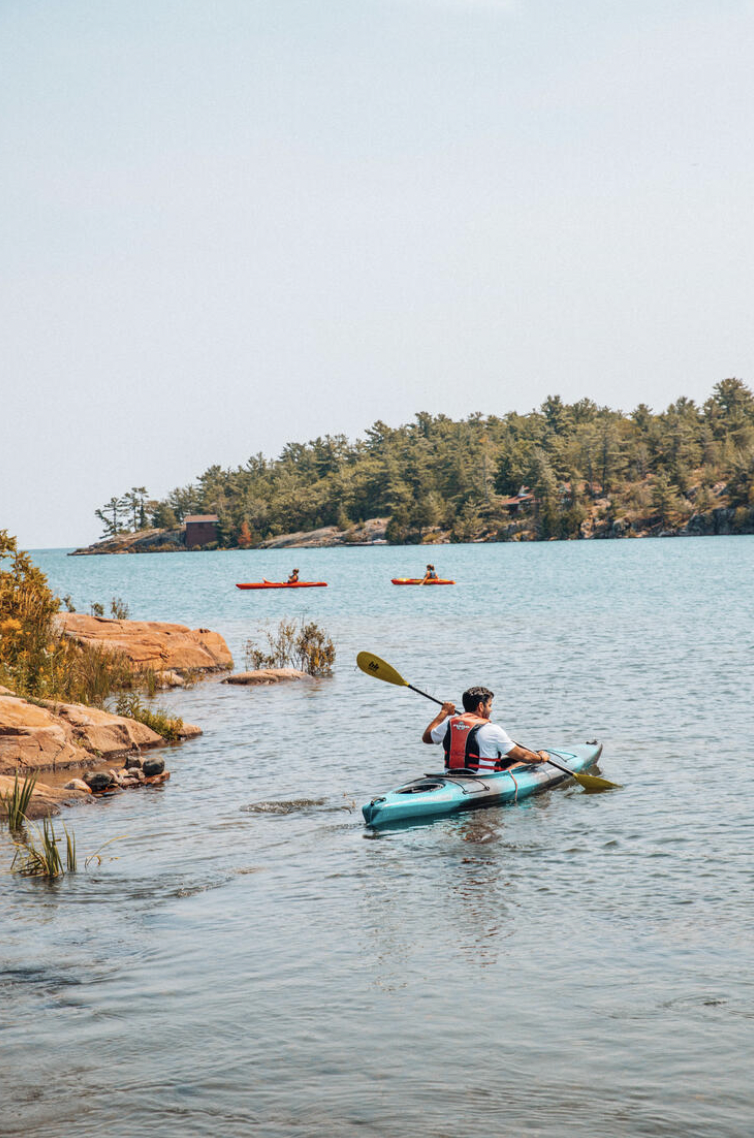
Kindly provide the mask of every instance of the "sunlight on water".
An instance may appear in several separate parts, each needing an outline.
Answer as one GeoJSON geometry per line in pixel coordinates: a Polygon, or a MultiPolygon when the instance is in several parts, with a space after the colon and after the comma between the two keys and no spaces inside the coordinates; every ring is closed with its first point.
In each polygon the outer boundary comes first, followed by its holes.
{"type": "Polygon", "coordinates": [[[83,855],[117,835],[101,864],[51,886],[11,876],[7,831],[0,836],[4,1104],[0,1133],[79,1138],[205,1135],[410,1136],[562,1135],[733,1138],[751,1132],[754,1102],[749,1069],[754,1030],[754,987],[745,968],[754,940],[747,771],[751,759],[754,538],[444,547],[435,551],[437,570],[459,584],[443,590],[395,589],[389,578],[422,571],[426,551],[410,547],[295,551],[301,575],[330,581],[322,591],[241,593],[234,582],[282,576],[294,564],[284,551],[78,558],[47,551],[35,559],[80,609],[121,596],[135,618],[172,620],[221,631],[242,668],[244,641],[285,615],[314,617],[334,638],[338,652],[336,677],[302,687],[234,688],[211,681],[162,697],[163,705],[204,728],[204,736],[166,752],[171,782],[66,812],[83,855]],[[496,691],[496,718],[520,741],[539,748],[602,739],[602,773],[625,789],[591,797],[570,786],[507,809],[495,808],[375,835],[364,828],[359,806],[376,794],[438,765],[438,756],[419,741],[433,706],[408,691],[370,681],[353,664],[359,649],[373,650],[431,695],[455,699],[472,682],[496,691]]]}

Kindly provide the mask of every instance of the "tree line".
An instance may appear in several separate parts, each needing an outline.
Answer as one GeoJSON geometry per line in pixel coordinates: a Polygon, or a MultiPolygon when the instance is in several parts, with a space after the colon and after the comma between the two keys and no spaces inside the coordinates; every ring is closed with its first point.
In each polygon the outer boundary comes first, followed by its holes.
{"type": "Polygon", "coordinates": [[[271,536],[334,525],[345,531],[372,517],[389,517],[387,539],[396,543],[419,540],[436,529],[462,542],[480,535],[505,539],[522,523],[511,524],[509,499],[525,487],[531,494],[527,524],[533,537],[575,537],[597,502],[603,517],[632,520],[651,519],[668,526],[718,506],[723,489],[727,506],[754,508],[754,393],[738,378],[720,380],[702,406],[683,396],[657,414],[643,403],[628,413],[602,406],[585,397],[571,405],[552,395],[528,414],[470,415],[462,420],[422,412],[410,423],[393,428],[378,420],[354,443],[341,434],[286,445],[275,460],[258,453],[236,469],[213,465],[187,486],[177,487],[161,500],[151,499],[144,487],[136,487],[97,510],[107,535],[149,528],[177,529],[188,514],[218,514],[218,545],[250,547],[271,536]]]}

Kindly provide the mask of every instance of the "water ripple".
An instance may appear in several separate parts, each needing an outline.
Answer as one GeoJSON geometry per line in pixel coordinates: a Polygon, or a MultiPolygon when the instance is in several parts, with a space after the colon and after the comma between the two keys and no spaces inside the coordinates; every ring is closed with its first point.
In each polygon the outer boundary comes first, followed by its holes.
{"type": "Polygon", "coordinates": [[[749,1067],[754,1035],[754,990],[745,967],[754,947],[750,805],[746,791],[751,719],[754,538],[711,540],[443,547],[442,568],[464,585],[453,590],[394,590],[388,583],[425,555],[412,547],[298,551],[313,575],[332,584],[320,597],[239,597],[234,580],[288,572],[290,552],[262,551],[165,557],[67,559],[51,553],[44,565],[54,587],[85,609],[92,599],[122,595],[136,618],[168,619],[221,630],[238,658],[259,624],[307,612],[335,637],[339,666],[331,683],[252,692],[212,683],[164,695],[169,710],[203,726],[205,735],[170,753],[171,778],[159,795],[120,795],[67,815],[81,851],[96,850],[116,834],[108,859],[50,887],[11,876],[8,835],[0,830],[3,1075],[11,1088],[0,1132],[32,1138],[137,1138],[201,1136],[437,1138],[535,1134],[540,1138],[740,1138],[751,1131],[754,1103],[749,1067]],[[388,658],[417,686],[443,699],[478,681],[496,691],[496,715],[523,743],[555,747],[600,735],[604,776],[625,786],[619,795],[586,796],[577,788],[556,790],[527,803],[373,833],[361,825],[360,803],[438,763],[420,739],[433,708],[411,692],[372,683],[351,664],[362,647],[388,658]]]}

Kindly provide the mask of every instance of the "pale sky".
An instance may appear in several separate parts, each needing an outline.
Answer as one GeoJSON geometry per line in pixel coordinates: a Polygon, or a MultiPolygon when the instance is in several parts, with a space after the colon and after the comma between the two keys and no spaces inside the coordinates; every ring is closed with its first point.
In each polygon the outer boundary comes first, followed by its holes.
{"type": "Polygon", "coordinates": [[[285,443],[340,431],[355,439],[378,417],[395,426],[422,410],[450,414],[528,412],[551,393],[629,410],[641,401],[659,410],[682,394],[703,401],[726,375],[754,383],[754,150],[754,3],[747,0],[171,0],[0,0],[0,91],[3,137],[0,189],[2,332],[0,411],[0,523],[27,548],[81,544],[100,535],[93,509],[137,484],[159,498],[215,463],[233,467],[259,451],[275,457],[285,443]]]}

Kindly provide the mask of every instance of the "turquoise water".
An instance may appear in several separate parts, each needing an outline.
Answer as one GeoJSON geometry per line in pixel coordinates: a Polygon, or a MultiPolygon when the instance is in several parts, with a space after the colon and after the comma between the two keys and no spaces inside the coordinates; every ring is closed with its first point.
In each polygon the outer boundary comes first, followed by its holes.
{"type": "Polygon", "coordinates": [[[441,547],[431,551],[438,571],[459,581],[455,588],[398,589],[390,576],[422,573],[427,550],[392,547],[87,558],[40,551],[34,558],[81,610],[119,595],[136,618],[169,619],[221,631],[242,668],[244,641],[283,616],[309,615],[333,635],[338,651],[336,676],[312,685],[256,690],[207,683],[163,697],[163,705],[205,729],[202,738],[165,752],[173,778],[161,788],[129,793],[66,811],[82,856],[115,837],[102,863],[51,886],[10,876],[7,832],[0,835],[3,1135],[107,1136],[407,1136],[744,1136],[754,1132],[754,1095],[750,1073],[754,1026],[751,809],[754,538],[730,538],[441,547]],[[625,789],[596,797],[564,788],[527,803],[371,836],[361,823],[360,803],[439,761],[419,740],[434,707],[415,694],[368,680],[352,663],[362,647],[387,658],[417,687],[455,700],[469,683],[485,683],[497,693],[495,716],[519,740],[534,747],[603,740],[602,773],[625,789]],[[234,582],[283,576],[296,563],[303,578],[329,580],[328,589],[241,593],[234,582]]]}

